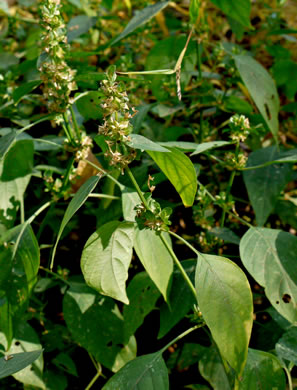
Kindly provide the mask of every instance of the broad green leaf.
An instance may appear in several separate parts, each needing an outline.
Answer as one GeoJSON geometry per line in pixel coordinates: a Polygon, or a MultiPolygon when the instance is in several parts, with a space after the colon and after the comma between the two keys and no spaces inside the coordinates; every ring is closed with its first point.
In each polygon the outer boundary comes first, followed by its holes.
{"type": "Polygon", "coordinates": [[[265,288],[265,293],[274,308],[284,317],[293,324],[297,324],[297,269],[296,264],[297,242],[297,238],[289,233],[274,229],[260,228],[250,228],[245,234],[241,240],[240,245],[240,255],[243,263],[248,271],[259,284],[265,288]]]}
{"type": "Polygon", "coordinates": [[[91,287],[95,289],[100,293],[121,301],[124,303],[129,304],[128,298],[126,294],[126,281],[128,277],[128,269],[131,261],[132,255],[134,232],[134,223],[126,222],[111,221],[101,227],[94,233],[90,236],[84,247],[81,259],[81,266],[83,274],[87,284],[91,287]]]}
{"type": "MultiPolygon", "coordinates": [[[[192,293],[180,272],[178,269],[174,269],[172,283],[168,304],[163,303],[160,308],[160,329],[158,334],[158,338],[161,338],[167,334],[191,309],[197,303],[194,298],[192,293]]],[[[196,259],[192,260],[186,260],[181,263],[186,272],[193,283],[194,283],[195,272],[197,261],[196,259]]]]}
{"type": "Polygon", "coordinates": [[[2,222],[7,228],[11,228],[13,225],[16,218],[16,214],[21,201],[22,203],[23,196],[25,192],[31,178],[31,175],[27,175],[27,176],[15,179],[11,181],[5,181],[7,182],[0,181],[0,223],[2,222]]]}
{"type": "Polygon", "coordinates": [[[185,207],[191,207],[194,202],[197,189],[197,178],[195,169],[190,159],[183,153],[178,150],[168,148],[172,153],[166,153],[147,151],[147,152],[166,176],[175,188],[179,194],[182,200],[185,207]]]}
{"type": "Polygon", "coordinates": [[[295,327],[294,327],[290,329],[285,333],[283,335],[278,341],[275,348],[278,356],[290,362],[294,363],[295,366],[297,366],[297,328],[295,327]]]}
{"type": "Polygon", "coordinates": [[[136,205],[140,204],[142,202],[141,201],[137,192],[133,189],[126,187],[122,192],[122,207],[124,220],[127,221],[135,222],[136,212],[134,209],[136,205]]]}
{"type": "Polygon", "coordinates": [[[279,361],[276,356],[266,352],[252,349],[248,349],[248,355],[247,362],[239,386],[239,390],[270,390],[274,389],[281,390],[286,390],[286,381],[284,372],[279,361]]]}
{"type": "MultiPolygon", "coordinates": [[[[246,186],[251,204],[255,212],[257,224],[261,226],[264,225],[267,219],[274,209],[281,191],[285,188],[285,185],[291,180],[291,167],[287,164],[282,165],[276,164],[278,165],[270,165],[266,167],[243,171],[243,175],[244,181],[246,186]]],[[[247,167],[251,167],[260,165],[270,161],[278,159],[279,153],[276,146],[266,148],[257,150],[249,155],[247,167]]]]}
{"type": "Polygon", "coordinates": [[[123,325],[123,321],[120,313],[114,301],[110,298],[101,296],[92,289],[81,283],[73,283],[71,288],[66,292],[63,302],[63,311],[66,324],[72,335],[74,340],[95,357],[95,359],[109,369],[113,369],[118,355],[121,354],[121,359],[123,359],[122,347],[124,346],[123,325]],[[91,294],[94,298],[92,303],[91,294]]]}
{"type": "Polygon", "coordinates": [[[237,245],[239,245],[240,241],[240,239],[233,231],[228,228],[224,227],[213,227],[209,232],[209,234],[217,237],[221,239],[225,242],[227,243],[231,243],[237,245]]]}
{"type": "Polygon", "coordinates": [[[124,332],[125,340],[129,339],[142,324],[146,315],[150,313],[155,308],[156,302],[160,296],[160,293],[146,272],[141,272],[135,275],[135,276],[129,284],[127,289],[127,293],[129,300],[129,305],[125,305],[123,310],[124,322],[124,332]]]}
{"type": "Polygon", "coordinates": [[[199,360],[199,371],[203,377],[205,379],[209,382],[214,390],[232,390],[222,359],[216,347],[213,346],[206,349],[202,356],[199,360]]]}
{"type": "Polygon", "coordinates": [[[78,376],[75,364],[71,357],[65,353],[62,352],[58,354],[51,362],[62,371],[66,371],[65,372],[70,374],[71,375],[78,377],[78,376]]]}
{"type": "Polygon", "coordinates": [[[189,6],[190,20],[191,24],[195,25],[196,22],[199,14],[200,4],[200,0],[191,0],[190,7],[189,6]]]}
{"type": "Polygon", "coordinates": [[[23,369],[27,366],[32,364],[40,355],[42,352],[42,350],[37,350],[35,351],[29,352],[15,353],[17,354],[6,355],[9,360],[5,360],[5,358],[0,358],[0,379],[1,379],[8,376],[13,374],[23,369]]]}
{"type": "Polygon", "coordinates": [[[67,224],[73,216],[78,210],[85,202],[90,194],[95,188],[100,178],[99,176],[92,176],[81,186],[69,204],[64,215],[57,237],[52,253],[51,266],[52,269],[53,262],[55,255],[57,246],[64,229],[67,224]]]}
{"type": "Polygon", "coordinates": [[[26,310],[32,290],[37,280],[37,275],[39,267],[39,247],[31,226],[27,225],[23,231],[23,225],[19,225],[3,233],[0,240],[0,290],[3,297],[0,308],[1,312],[0,325],[7,338],[9,345],[12,337],[11,325],[13,320],[15,320],[26,310]],[[23,233],[18,243],[18,247],[15,248],[21,230],[23,233]]]}
{"type": "MultiPolygon", "coordinates": [[[[33,363],[27,366],[20,371],[16,372],[12,374],[15,379],[25,385],[30,386],[36,388],[47,389],[42,379],[43,365],[43,357],[41,349],[42,349],[38,336],[34,329],[28,324],[24,321],[20,321],[17,325],[13,341],[10,347],[6,352],[6,355],[12,355],[20,353],[27,352],[25,353],[33,352],[37,354],[39,351],[39,356],[35,358],[33,363]]],[[[0,342],[6,349],[7,346],[5,338],[3,334],[4,333],[0,333],[0,342]]],[[[9,362],[12,362],[12,358],[9,362]]]]}
{"type": "Polygon", "coordinates": [[[251,5],[251,1],[249,0],[238,0],[234,1],[226,0],[211,0],[211,2],[217,6],[219,8],[228,16],[234,19],[240,23],[241,24],[247,27],[251,27],[250,20],[251,5]]]}
{"type": "Polygon", "coordinates": [[[0,138],[0,159],[2,159],[14,141],[16,136],[16,133],[14,129],[11,129],[11,131],[0,138]]]}
{"type": "MultiPolygon", "coordinates": [[[[167,302],[169,292],[170,282],[173,270],[173,261],[169,253],[163,244],[159,236],[154,231],[147,229],[140,230],[136,229],[134,244],[134,246],[136,253],[148,274],[155,284],[167,302]]],[[[171,240],[168,234],[164,234],[165,239],[171,244],[171,240]]]]}
{"type": "Polygon", "coordinates": [[[166,142],[160,142],[159,144],[166,147],[172,147],[180,149],[184,151],[193,151],[196,149],[197,145],[197,144],[191,142],[179,141],[168,141],[166,142]]]}
{"type": "Polygon", "coordinates": [[[23,84],[14,90],[12,94],[13,99],[16,104],[23,96],[24,96],[28,94],[33,90],[39,86],[42,82],[41,80],[34,80],[23,84]]]}
{"type": "Polygon", "coordinates": [[[277,139],[278,129],[278,116],[280,105],[278,93],[274,81],[266,69],[252,57],[247,55],[233,55],[235,63],[240,75],[256,105],[267,124],[275,139],[277,139]]]}
{"type": "Polygon", "coordinates": [[[6,181],[11,181],[20,177],[23,177],[31,173],[33,168],[33,163],[34,145],[32,140],[21,140],[14,143],[6,154],[3,165],[3,168],[1,177],[1,181],[8,182],[6,181]]]}
{"type": "Polygon", "coordinates": [[[154,151],[166,153],[170,153],[170,150],[169,150],[141,135],[135,134],[131,134],[130,137],[131,140],[128,143],[128,145],[136,149],[146,150],[147,151],[154,151]]]}
{"type": "Polygon", "coordinates": [[[86,95],[80,98],[76,101],[76,106],[80,114],[87,120],[89,119],[100,120],[103,118],[103,110],[101,106],[103,99],[102,93],[99,91],[89,91],[86,95]]]}
{"type": "Polygon", "coordinates": [[[71,19],[67,25],[67,40],[69,43],[79,37],[83,34],[87,33],[96,23],[98,18],[94,17],[90,17],[86,15],[78,15],[71,19]]]}
{"type": "Polygon", "coordinates": [[[112,45],[113,45],[119,41],[127,36],[139,27],[143,25],[151,19],[158,13],[166,7],[168,6],[169,2],[170,1],[163,1],[149,6],[137,12],[133,18],[130,21],[120,35],[119,35],[112,41],[112,45]]]}
{"type": "Polygon", "coordinates": [[[252,295],[248,281],[244,273],[237,265],[226,258],[212,255],[199,254],[196,271],[195,283],[198,299],[198,304],[204,319],[211,332],[213,338],[217,345],[222,356],[239,375],[242,373],[245,364],[253,320],[253,308],[252,295]]]}
{"type": "Polygon", "coordinates": [[[223,146],[230,145],[230,142],[226,141],[210,141],[212,142],[207,142],[197,145],[194,151],[191,155],[191,156],[199,154],[211,149],[216,148],[222,147],[223,146]]]}
{"type": "Polygon", "coordinates": [[[105,384],[102,390],[113,390],[117,389],[126,390],[169,390],[169,384],[167,368],[160,352],[142,356],[141,356],[129,362],[105,384]]]}
{"type": "Polygon", "coordinates": [[[135,337],[132,334],[131,336],[127,341],[125,340],[122,346],[122,348],[116,356],[115,361],[112,367],[111,366],[111,371],[116,372],[117,372],[128,362],[136,358],[137,352],[137,345],[135,337]]]}

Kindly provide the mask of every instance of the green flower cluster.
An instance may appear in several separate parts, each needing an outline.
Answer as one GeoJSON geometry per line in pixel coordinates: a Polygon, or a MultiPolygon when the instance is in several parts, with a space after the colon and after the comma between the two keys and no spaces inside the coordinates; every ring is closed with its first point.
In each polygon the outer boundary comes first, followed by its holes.
{"type": "Polygon", "coordinates": [[[47,102],[49,111],[64,113],[71,102],[70,97],[71,92],[76,89],[76,85],[74,81],[75,71],[70,68],[65,61],[65,52],[67,48],[66,28],[60,13],[60,0],[43,0],[40,5],[41,23],[43,30],[43,34],[41,39],[43,52],[39,60],[40,65],[39,70],[41,73],[41,78],[44,83],[43,95],[47,102]]]}
{"type": "Polygon", "coordinates": [[[104,94],[105,98],[104,102],[101,106],[103,110],[104,120],[103,124],[99,128],[99,136],[96,137],[96,141],[103,151],[106,158],[111,166],[118,167],[121,171],[123,173],[125,167],[135,159],[136,155],[136,151],[128,145],[130,138],[129,136],[133,129],[129,119],[133,117],[130,111],[135,112],[134,108],[130,109],[129,104],[129,99],[125,90],[124,86],[116,82],[116,76],[115,69],[112,65],[107,72],[107,79],[102,82],[100,91],[104,94]]]}

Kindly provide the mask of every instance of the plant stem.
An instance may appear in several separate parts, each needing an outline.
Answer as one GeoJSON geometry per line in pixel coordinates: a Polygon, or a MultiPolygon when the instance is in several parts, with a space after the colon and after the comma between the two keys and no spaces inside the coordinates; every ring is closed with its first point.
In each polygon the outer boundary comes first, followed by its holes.
{"type": "Polygon", "coordinates": [[[284,365],[283,368],[285,370],[288,380],[288,384],[289,390],[293,390],[293,386],[291,374],[288,368],[284,365]]]}
{"type": "Polygon", "coordinates": [[[160,353],[162,353],[172,345],[187,335],[195,330],[200,328],[206,325],[204,324],[206,323],[201,323],[203,324],[199,324],[187,330],[181,334],[171,341],[164,347],[160,350],[160,353]]]}
{"type": "Polygon", "coordinates": [[[63,113],[64,125],[65,123],[64,130],[66,135],[69,140],[73,146],[76,146],[75,138],[73,137],[73,133],[68,119],[67,114],[66,112],[63,113]]]}
{"type": "Polygon", "coordinates": [[[185,271],[177,257],[172,249],[166,240],[163,235],[163,233],[161,233],[160,236],[160,238],[162,242],[170,254],[175,263],[182,275],[189,287],[194,296],[196,301],[197,301],[197,296],[195,288],[192,283],[190,279],[185,271]]]}
{"type": "Polygon", "coordinates": [[[105,170],[99,167],[90,161],[85,159],[83,161],[87,163],[96,169],[111,180],[116,184],[118,185],[121,190],[122,190],[126,187],[125,186],[115,179],[112,175],[108,174],[105,170]]]}
{"type": "Polygon", "coordinates": [[[97,371],[96,375],[95,375],[91,381],[85,389],[85,390],[89,390],[97,380],[100,376],[101,375],[101,371],[97,371]]]}
{"type": "Polygon", "coordinates": [[[76,118],[74,111],[72,106],[70,104],[70,107],[69,107],[73,123],[75,131],[76,131],[76,135],[78,140],[81,140],[81,135],[80,131],[76,118]]]}
{"type": "Polygon", "coordinates": [[[151,210],[150,209],[146,200],[144,197],[142,192],[136,180],[129,167],[128,166],[125,168],[127,173],[128,173],[129,177],[135,188],[143,204],[147,210],[151,210]]]}
{"type": "Polygon", "coordinates": [[[187,246],[198,256],[200,254],[198,250],[197,250],[187,241],[183,238],[177,234],[171,231],[169,231],[169,234],[173,236],[184,243],[187,246]]]}
{"type": "Polygon", "coordinates": [[[62,281],[69,286],[71,286],[71,283],[70,283],[62,277],[56,273],[42,266],[39,267],[39,268],[47,273],[51,274],[53,276],[57,279],[61,280],[62,281]]]}

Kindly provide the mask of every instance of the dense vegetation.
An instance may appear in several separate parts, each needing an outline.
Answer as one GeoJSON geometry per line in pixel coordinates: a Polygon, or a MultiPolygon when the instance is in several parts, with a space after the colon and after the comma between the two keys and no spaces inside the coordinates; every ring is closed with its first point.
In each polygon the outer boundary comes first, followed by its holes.
{"type": "Polygon", "coordinates": [[[296,188],[297,136],[295,95],[297,91],[297,6],[295,0],[179,0],[175,1],[127,0],[20,0],[16,2],[0,0],[0,350],[0,387],[4,389],[45,389],[164,390],[168,389],[263,390],[292,390],[297,384],[297,269],[297,192],[296,188]]]}

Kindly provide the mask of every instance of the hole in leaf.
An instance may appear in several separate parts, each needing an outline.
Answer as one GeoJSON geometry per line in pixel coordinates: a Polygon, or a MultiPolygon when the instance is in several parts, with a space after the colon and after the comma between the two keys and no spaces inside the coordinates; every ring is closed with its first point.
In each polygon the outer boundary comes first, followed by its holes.
{"type": "Polygon", "coordinates": [[[276,301],[276,304],[279,304],[279,301],[276,301]]]}
{"type": "Polygon", "coordinates": [[[291,301],[291,296],[288,294],[284,294],[282,298],[283,302],[286,303],[290,303],[291,301]]]}
{"type": "Polygon", "coordinates": [[[111,347],[113,343],[112,342],[111,340],[110,342],[108,342],[107,346],[110,347],[111,347]]]}
{"type": "Polygon", "coordinates": [[[268,106],[266,102],[264,105],[266,114],[269,119],[270,121],[271,119],[271,114],[268,106]]]}
{"type": "Polygon", "coordinates": [[[93,103],[94,101],[94,99],[90,99],[90,102],[93,103]]]}
{"type": "Polygon", "coordinates": [[[15,343],[15,346],[19,346],[20,344],[19,340],[18,342],[17,340],[15,343]]]}

